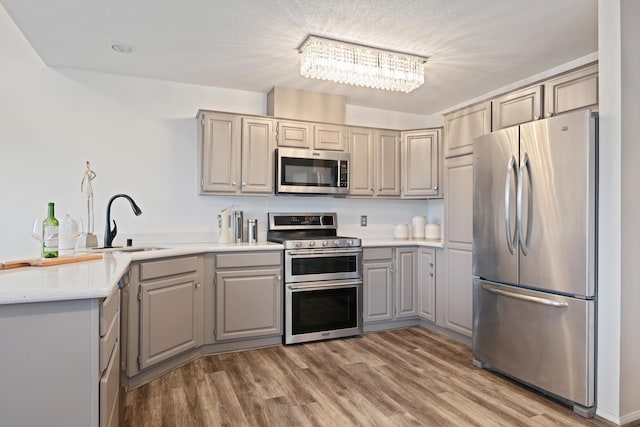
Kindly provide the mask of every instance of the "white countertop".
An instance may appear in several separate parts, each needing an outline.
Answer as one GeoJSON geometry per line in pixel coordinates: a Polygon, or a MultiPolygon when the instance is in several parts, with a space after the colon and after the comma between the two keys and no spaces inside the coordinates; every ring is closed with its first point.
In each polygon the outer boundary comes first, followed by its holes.
{"type": "MultiPolygon", "coordinates": [[[[277,250],[283,250],[281,243],[261,242],[256,244],[242,243],[233,244],[205,243],[161,245],[155,246],[163,249],[125,253],[105,253],[102,260],[87,261],[46,267],[25,267],[0,271],[0,305],[4,304],[25,303],[64,300],[102,298],[111,294],[117,285],[119,280],[128,268],[131,262],[136,261],[204,253],[277,250]]],[[[440,240],[379,238],[363,238],[362,243],[363,247],[397,246],[417,246],[442,248],[444,244],[440,240]]]]}
{"type": "Polygon", "coordinates": [[[283,245],[267,242],[253,244],[245,243],[231,244],[209,243],[185,244],[155,245],[164,249],[126,253],[105,253],[103,259],[43,267],[26,267],[4,270],[0,270],[0,305],[7,304],[82,299],[102,298],[111,294],[117,285],[118,281],[127,270],[131,262],[143,260],[212,252],[230,252],[249,251],[282,250],[283,245]]]}
{"type": "Polygon", "coordinates": [[[407,239],[385,238],[361,238],[363,248],[364,247],[376,247],[399,246],[414,246],[423,247],[444,248],[443,240],[422,239],[407,239]]]}

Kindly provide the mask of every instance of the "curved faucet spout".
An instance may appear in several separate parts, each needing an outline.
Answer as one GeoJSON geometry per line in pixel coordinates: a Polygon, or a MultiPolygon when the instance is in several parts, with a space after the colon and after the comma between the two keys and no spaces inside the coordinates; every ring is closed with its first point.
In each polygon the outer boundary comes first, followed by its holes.
{"type": "Polygon", "coordinates": [[[115,220],[113,222],[113,230],[110,226],[111,220],[111,206],[114,200],[121,197],[127,199],[130,203],[133,211],[136,216],[142,215],[142,211],[140,208],[131,197],[125,194],[119,194],[112,196],[108,203],[106,211],[106,223],[104,237],[104,248],[112,248],[112,243],[117,234],[117,226],[115,220]]]}

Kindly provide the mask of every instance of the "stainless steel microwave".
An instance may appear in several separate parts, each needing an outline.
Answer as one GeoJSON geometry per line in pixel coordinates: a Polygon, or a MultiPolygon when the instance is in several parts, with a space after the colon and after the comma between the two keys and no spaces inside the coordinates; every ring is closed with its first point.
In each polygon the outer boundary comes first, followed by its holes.
{"type": "Polygon", "coordinates": [[[349,167],[350,157],[349,153],[313,150],[289,148],[277,148],[276,153],[276,193],[305,194],[315,194],[346,195],[349,190],[349,167]]]}

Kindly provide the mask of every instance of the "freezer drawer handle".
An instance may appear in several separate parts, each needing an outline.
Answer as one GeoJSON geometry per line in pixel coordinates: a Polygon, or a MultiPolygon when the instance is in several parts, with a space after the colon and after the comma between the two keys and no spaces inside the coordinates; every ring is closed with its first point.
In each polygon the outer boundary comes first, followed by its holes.
{"type": "Polygon", "coordinates": [[[511,183],[513,180],[513,176],[517,176],[517,165],[515,157],[512,155],[509,160],[507,167],[508,171],[506,176],[504,201],[505,225],[505,231],[508,248],[511,254],[515,254],[517,249],[518,233],[517,226],[512,237],[511,230],[511,183]]]}
{"type": "Polygon", "coordinates": [[[510,292],[503,290],[487,284],[483,284],[482,288],[490,292],[504,296],[525,301],[530,302],[557,307],[567,307],[569,304],[565,302],[560,302],[538,297],[528,295],[524,295],[510,292]]]}

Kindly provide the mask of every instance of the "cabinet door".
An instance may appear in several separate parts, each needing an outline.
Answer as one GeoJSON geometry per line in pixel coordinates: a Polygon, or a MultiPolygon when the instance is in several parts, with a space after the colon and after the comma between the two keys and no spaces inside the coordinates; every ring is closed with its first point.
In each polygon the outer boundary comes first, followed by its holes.
{"type": "Polygon", "coordinates": [[[279,121],[277,125],[277,145],[283,147],[306,148],[310,148],[312,138],[311,129],[311,125],[306,123],[297,122],[279,121]]]}
{"type": "Polygon", "coordinates": [[[201,308],[203,299],[200,295],[200,286],[197,275],[189,275],[142,283],[140,285],[140,369],[144,369],[155,364],[201,344],[201,334],[202,312],[201,308]]]}
{"type": "Polygon", "coordinates": [[[273,120],[254,118],[242,118],[242,172],[241,191],[244,193],[263,193],[272,194],[274,190],[273,182],[274,178],[274,141],[273,120]]]}
{"type": "Polygon", "coordinates": [[[492,126],[492,130],[494,131],[542,118],[542,85],[536,85],[512,92],[500,97],[496,98],[492,101],[492,109],[493,113],[492,126]]]}
{"type": "Polygon", "coordinates": [[[417,291],[418,283],[416,279],[416,249],[412,248],[396,248],[395,252],[396,256],[395,287],[396,285],[396,318],[412,317],[418,315],[418,293],[417,291]]]}
{"type": "Polygon", "coordinates": [[[200,143],[199,151],[200,159],[199,163],[200,173],[200,194],[215,193],[233,193],[239,190],[240,178],[240,157],[241,123],[239,115],[205,112],[200,114],[200,135],[199,139],[200,143]]]}
{"type": "Polygon", "coordinates": [[[547,117],[584,108],[588,108],[597,109],[598,103],[598,64],[593,64],[586,67],[561,75],[546,82],[544,86],[545,108],[545,114],[547,117]]]}
{"type": "Polygon", "coordinates": [[[314,125],[314,141],[313,148],[319,150],[325,150],[344,151],[347,145],[346,141],[348,141],[348,129],[342,126],[332,125],[314,125]]]}
{"type": "Polygon", "coordinates": [[[403,168],[402,197],[416,197],[439,196],[439,180],[440,130],[426,130],[424,131],[413,131],[403,133],[403,146],[402,151],[403,159],[402,164],[403,168]]]}
{"type": "Polygon", "coordinates": [[[355,195],[374,196],[374,191],[373,183],[375,178],[374,145],[374,138],[373,131],[369,129],[352,128],[350,131],[350,151],[351,155],[350,166],[350,184],[349,195],[355,195]]]}
{"type": "Polygon", "coordinates": [[[472,326],[472,260],[473,222],[473,154],[445,160],[445,192],[444,215],[445,231],[444,272],[441,290],[439,281],[436,294],[437,300],[437,323],[442,326],[464,335],[471,336],[472,326]]]}
{"type": "Polygon", "coordinates": [[[281,270],[277,268],[257,270],[218,270],[215,275],[216,297],[216,337],[217,341],[282,334],[282,297],[281,270]]]}
{"type": "MultiPolygon", "coordinates": [[[[377,185],[376,194],[380,196],[399,196],[401,192],[400,170],[401,160],[401,133],[394,131],[381,130],[375,132],[376,150],[375,156],[376,172],[375,185],[377,185]]],[[[355,156],[352,151],[352,161],[355,156]]]]}
{"type": "Polygon", "coordinates": [[[435,265],[436,259],[435,250],[427,248],[420,248],[418,251],[418,272],[417,276],[419,286],[418,290],[419,298],[418,310],[419,308],[419,316],[424,319],[436,322],[435,311],[435,274],[436,270],[435,265]]]}
{"type": "Polygon", "coordinates": [[[450,113],[445,116],[445,128],[444,132],[445,144],[444,154],[446,158],[473,153],[473,139],[479,136],[491,132],[491,102],[487,101],[450,113]]]}
{"type": "Polygon", "coordinates": [[[364,304],[363,322],[369,322],[393,319],[393,264],[391,259],[388,260],[363,263],[363,306],[364,304]]]}

